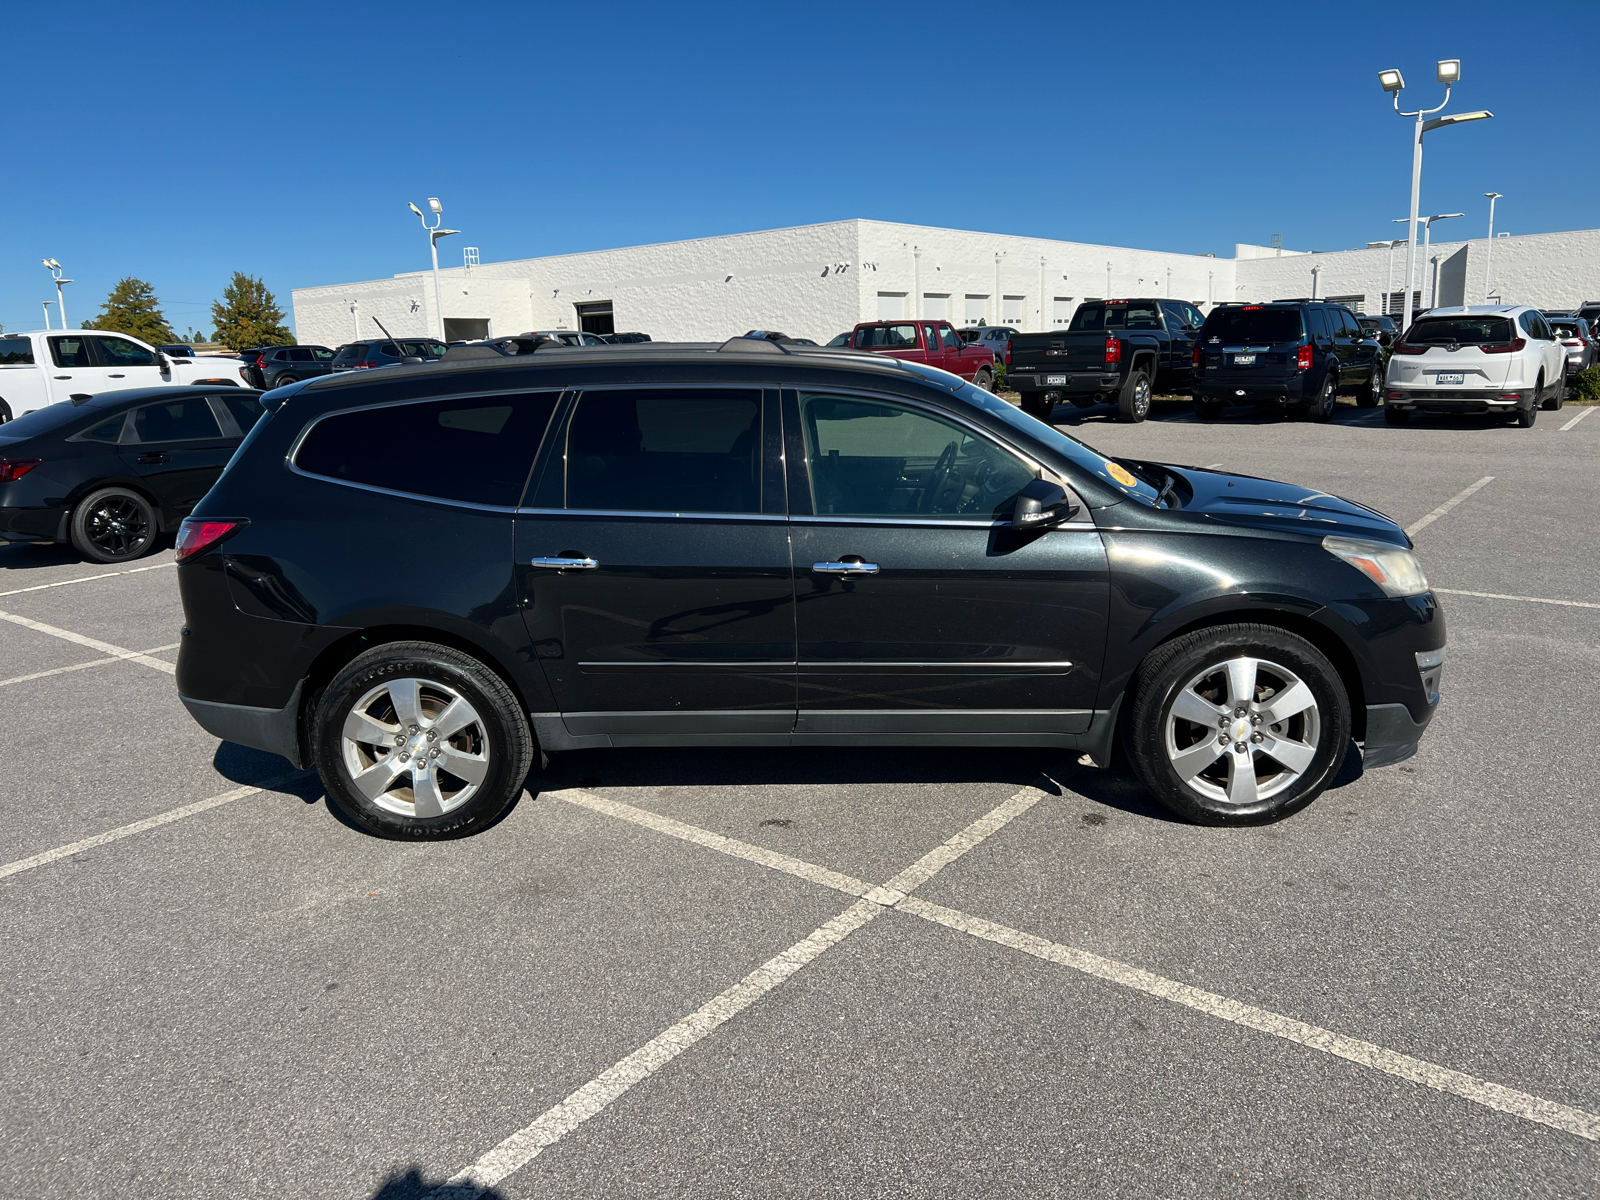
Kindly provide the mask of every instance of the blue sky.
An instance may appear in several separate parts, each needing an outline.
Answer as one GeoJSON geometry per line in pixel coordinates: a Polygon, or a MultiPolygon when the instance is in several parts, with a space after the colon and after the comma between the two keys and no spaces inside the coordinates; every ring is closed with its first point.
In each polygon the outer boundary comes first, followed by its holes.
{"type": "Polygon", "coordinates": [[[1380,67],[1404,70],[1408,107],[1437,104],[1436,58],[1464,60],[1450,111],[1490,108],[1496,119],[1429,135],[1422,211],[1465,211],[1469,218],[1439,225],[1440,237],[1484,235],[1488,191],[1502,191],[1496,228],[1525,233],[1600,227],[1600,4],[1554,3],[1523,11],[1505,4],[1036,4],[999,5],[427,4],[168,5],[136,10],[103,4],[15,3],[7,6],[8,65],[0,84],[10,150],[0,234],[0,325],[36,329],[53,290],[39,259],[55,256],[69,269],[68,315],[77,326],[123,274],[151,280],[173,325],[209,327],[208,308],[234,269],[263,276],[287,310],[292,287],[378,277],[427,265],[426,239],[404,205],[437,194],[461,236],[441,243],[448,263],[474,244],[488,261],[860,217],[1223,255],[1239,240],[1336,250],[1391,236],[1409,201],[1409,132],[1375,82],[1380,67]]]}

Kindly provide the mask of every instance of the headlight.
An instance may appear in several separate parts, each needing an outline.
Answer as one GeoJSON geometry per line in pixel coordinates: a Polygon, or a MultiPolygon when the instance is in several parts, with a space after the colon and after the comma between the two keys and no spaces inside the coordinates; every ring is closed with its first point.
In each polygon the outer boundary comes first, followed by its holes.
{"type": "Polygon", "coordinates": [[[1428,584],[1419,562],[1412,551],[1386,543],[1333,536],[1323,538],[1323,548],[1360,570],[1377,584],[1390,597],[1402,597],[1420,595],[1428,590],[1428,584]]]}

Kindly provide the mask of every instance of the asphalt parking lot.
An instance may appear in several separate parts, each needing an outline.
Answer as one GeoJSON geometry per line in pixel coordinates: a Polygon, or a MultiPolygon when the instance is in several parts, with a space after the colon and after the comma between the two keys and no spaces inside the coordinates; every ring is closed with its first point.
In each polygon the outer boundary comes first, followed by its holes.
{"type": "Polygon", "coordinates": [[[1374,505],[1408,526],[1449,618],[1444,706],[1415,759],[1364,775],[1352,756],[1334,789],[1289,821],[1257,829],[1203,829],[1169,820],[1119,767],[1103,772],[1040,750],[617,750],[560,754],[506,818],[477,838],[422,846],[372,840],[328,812],[314,774],[207,736],[183,712],[171,678],[181,617],[169,553],[110,570],[56,548],[0,547],[0,700],[11,758],[0,837],[0,1195],[214,1197],[969,1196],[1221,1197],[1588,1196],[1600,1189],[1600,747],[1592,716],[1600,695],[1600,420],[1586,407],[1541,414],[1534,430],[1421,416],[1400,429],[1346,403],[1329,426],[1266,419],[1242,408],[1203,426],[1181,405],[1158,404],[1151,422],[1120,426],[1107,409],[1056,409],[1058,424],[1104,451],[1297,480],[1374,505]]]}

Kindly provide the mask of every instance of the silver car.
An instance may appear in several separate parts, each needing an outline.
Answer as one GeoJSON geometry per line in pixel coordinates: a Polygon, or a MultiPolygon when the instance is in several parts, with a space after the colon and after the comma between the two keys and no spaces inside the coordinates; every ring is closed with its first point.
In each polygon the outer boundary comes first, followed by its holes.
{"type": "Polygon", "coordinates": [[[597,335],[583,331],[565,330],[548,330],[546,331],[535,331],[520,335],[525,338],[540,337],[548,338],[569,346],[595,346],[608,344],[605,339],[597,335]]]}
{"type": "Polygon", "coordinates": [[[1574,317],[1549,319],[1549,324],[1556,334],[1566,352],[1566,373],[1570,376],[1596,365],[1595,335],[1588,321],[1574,317]]]}
{"type": "Polygon", "coordinates": [[[1012,335],[1018,331],[1013,328],[1005,326],[977,326],[958,329],[958,334],[963,342],[969,344],[978,344],[993,352],[997,362],[1005,362],[1004,357],[1012,335]]]}

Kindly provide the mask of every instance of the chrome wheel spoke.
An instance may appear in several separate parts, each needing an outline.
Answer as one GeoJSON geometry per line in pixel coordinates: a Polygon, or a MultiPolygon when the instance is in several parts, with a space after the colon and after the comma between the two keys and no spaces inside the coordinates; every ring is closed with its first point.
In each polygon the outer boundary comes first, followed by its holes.
{"type": "Polygon", "coordinates": [[[1172,709],[1173,716],[1201,725],[1213,730],[1217,728],[1219,720],[1227,714],[1227,710],[1203,698],[1190,688],[1186,688],[1179,693],[1174,702],[1172,709]]]}
{"type": "Polygon", "coordinates": [[[1260,747],[1263,752],[1282,765],[1297,774],[1303,774],[1315,757],[1316,747],[1300,742],[1268,735],[1260,747]]]}
{"type": "Polygon", "coordinates": [[[1258,661],[1252,658],[1239,658],[1230,660],[1226,663],[1228,699],[1229,705],[1235,708],[1254,704],[1258,661]]]}
{"type": "Polygon", "coordinates": [[[392,681],[388,686],[388,693],[396,715],[397,720],[402,729],[406,729],[413,725],[420,725],[423,720],[420,699],[420,692],[422,681],[414,678],[408,678],[392,681]]]}
{"type": "Polygon", "coordinates": [[[370,800],[375,800],[389,790],[395,779],[405,770],[405,764],[400,763],[396,755],[392,754],[379,759],[367,768],[352,775],[351,782],[361,794],[370,800]]]}
{"type": "Polygon", "coordinates": [[[1172,756],[1171,763],[1181,779],[1187,782],[1215,761],[1225,751],[1226,747],[1209,734],[1205,740],[1172,756]]]}
{"type": "Polygon", "coordinates": [[[355,710],[346,717],[342,732],[344,737],[357,742],[369,745],[381,745],[387,748],[392,748],[395,736],[402,731],[398,726],[383,724],[363,711],[355,710]]]}
{"type": "Polygon", "coordinates": [[[1249,750],[1243,751],[1229,750],[1230,765],[1227,792],[1228,800],[1235,805],[1246,805],[1256,803],[1258,794],[1254,757],[1249,750]]]}
{"type": "Polygon", "coordinates": [[[413,772],[412,787],[413,791],[415,816],[419,818],[435,817],[443,815],[445,811],[445,801],[438,786],[437,773],[428,769],[425,760],[413,772]]]}
{"type": "Polygon", "coordinates": [[[449,747],[441,747],[438,756],[434,761],[436,766],[471,784],[481,784],[487,773],[489,760],[486,754],[472,754],[449,747]]]}
{"type": "Polygon", "coordinates": [[[1315,698],[1308,686],[1302,681],[1297,680],[1292,686],[1273,696],[1259,708],[1259,714],[1264,724],[1271,725],[1283,722],[1316,704],[1315,698]]]}
{"type": "Polygon", "coordinates": [[[425,723],[425,727],[435,732],[440,739],[447,739],[478,720],[478,715],[475,710],[464,698],[457,696],[429,723],[425,723]]]}

